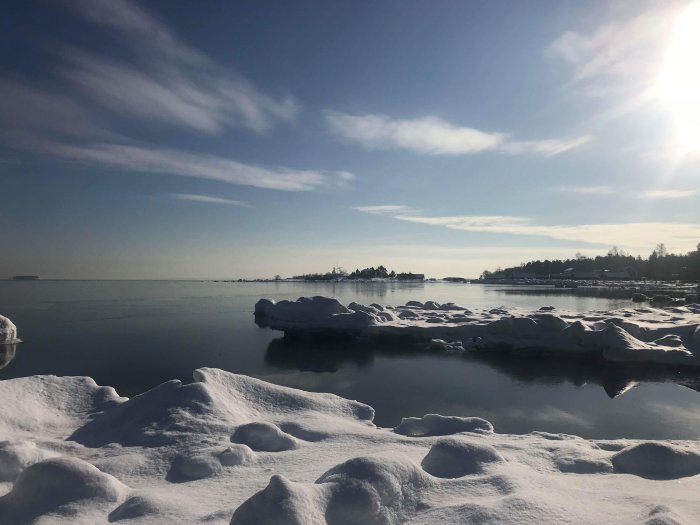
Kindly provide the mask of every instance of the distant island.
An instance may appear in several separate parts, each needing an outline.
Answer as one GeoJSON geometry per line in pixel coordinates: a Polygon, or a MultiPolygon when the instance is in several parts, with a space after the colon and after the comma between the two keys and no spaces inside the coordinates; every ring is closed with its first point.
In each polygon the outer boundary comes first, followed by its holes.
{"type": "Polygon", "coordinates": [[[12,280],[39,280],[39,276],[33,275],[18,275],[12,277],[12,280]]]}
{"type": "Polygon", "coordinates": [[[403,272],[398,273],[393,270],[389,271],[385,266],[381,265],[376,268],[372,267],[363,269],[357,269],[350,274],[341,268],[333,268],[332,271],[325,273],[314,273],[298,275],[291,278],[295,280],[314,281],[356,281],[376,279],[386,279],[404,281],[425,281],[425,275],[421,273],[403,272]]]}
{"type": "Polygon", "coordinates": [[[659,244],[646,260],[640,256],[633,256],[614,246],[605,256],[587,257],[579,253],[573,259],[557,260],[531,261],[518,266],[504,269],[499,268],[494,271],[484,271],[479,280],[483,282],[496,282],[504,280],[520,280],[535,279],[539,280],[556,279],[587,280],[645,280],[668,281],[700,281],[700,242],[695,251],[684,254],[668,254],[664,244],[659,244]]]}

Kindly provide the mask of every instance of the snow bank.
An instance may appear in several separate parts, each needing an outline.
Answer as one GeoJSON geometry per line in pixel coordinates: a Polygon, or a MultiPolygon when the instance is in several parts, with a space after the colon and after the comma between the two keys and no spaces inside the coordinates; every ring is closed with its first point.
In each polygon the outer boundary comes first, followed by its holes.
{"type": "Polygon", "coordinates": [[[1,315],[0,316],[0,345],[16,343],[20,341],[17,337],[17,329],[10,319],[1,315]]]}
{"type": "Polygon", "coordinates": [[[369,406],[332,395],[305,392],[214,369],[195,370],[192,384],[171,381],[131,399],[120,397],[111,388],[98,386],[89,378],[41,376],[0,381],[0,433],[6,441],[0,442],[0,524],[9,525],[29,523],[88,524],[116,522],[139,524],[199,523],[226,524],[294,524],[357,525],[473,523],[692,523],[700,513],[700,445],[696,442],[592,441],[573,436],[535,432],[527,435],[498,435],[487,420],[434,415],[404,419],[395,429],[376,428],[372,423],[373,411],[369,406]]]}
{"type": "Polygon", "coordinates": [[[533,312],[502,308],[474,311],[452,303],[445,303],[409,301],[406,305],[393,307],[377,305],[365,306],[351,303],[347,308],[334,299],[313,297],[276,303],[263,298],[255,306],[256,321],[261,325],[291,333],[358,335],[364,338],[402,338],[424,341],[432,349],[450,351],[497,351],[535,355],[546,353],[576,357],[585,356],[598,358],[613,362],[635,364],[654,363],[667,365],[700,366],[700,304],[661,308],[629,308],[609,311],[577,312],[558,312],[549,306],[533,312]]]}

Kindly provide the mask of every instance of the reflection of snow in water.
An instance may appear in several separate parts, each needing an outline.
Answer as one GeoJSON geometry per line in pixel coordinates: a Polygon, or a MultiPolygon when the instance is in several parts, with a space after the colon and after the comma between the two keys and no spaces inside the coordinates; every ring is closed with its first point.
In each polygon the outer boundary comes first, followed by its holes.
{"type": "Polygon", "coordinates": [[[4,344],[0,346],[0,369],[5,368],[15,358],[16,354],[16,344],[4,344]]]}

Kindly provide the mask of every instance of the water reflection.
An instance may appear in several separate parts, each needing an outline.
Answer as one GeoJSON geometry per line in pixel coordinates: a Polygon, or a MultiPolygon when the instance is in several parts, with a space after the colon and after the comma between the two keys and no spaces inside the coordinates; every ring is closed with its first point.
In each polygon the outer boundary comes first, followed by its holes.
{"type": "Polygon", "coordinates": [[[12,361],[16,355],[16,350],[17,344],[12,343],[0,345],[0,369],[7,367],[12,361]]]}
{"type": "Polygon", "coordinates": [[[692,371],[685,369],[628,367],[597,360],[578,360],[549,358],[545,359],[511,356],[499,354],[448,353],[431,350],[424,345],[356,340],[339,340],[327,341],[315,339],[301,339],[284,337],[270,341],[265,356],[265,362],[277,368],[307,372],[336,372],[346,365],[365,367],[373,363],[375,357],[408,356],[432,356],[438,359],[477,363],[487,365],[518,383],[548,385],[552,386],[567,383],[580,387],[598,384],[612,400],[640,384],[649,383],[668,383],[680,385],[700,392],[700,377],[692,371]]]}
{"type": "Polygon", "coordinates": [[[598,360],[544,359],[496,355],[473,354],[464,357],[486,364],[520,382],[554,385],[567,382],[580,387],[593,384],[601,386],[610,398],[618,397],[638,385],[646,383],[672,383],[700,392],[700,379],[693,370],[684,369],[641,367],[631,367],[598,360]]]}
{"type": "MultiPolygon", "coordinates": [[[[567,296],[587,298],[592,298],[626,300],[630,300],[637,289],[630,287],[583,286],[576,288],[557,288],[550,286],[534,286],[522,287],[499,288],[494,291],[507,295],[532,296],[550,296],[560,297],[567,296]]],[[[673,295],[683,296],[683,290],[679,289],[677,294],[673,295]]],[[[671,293],[667,291],[663,293],[671,293]]]]}

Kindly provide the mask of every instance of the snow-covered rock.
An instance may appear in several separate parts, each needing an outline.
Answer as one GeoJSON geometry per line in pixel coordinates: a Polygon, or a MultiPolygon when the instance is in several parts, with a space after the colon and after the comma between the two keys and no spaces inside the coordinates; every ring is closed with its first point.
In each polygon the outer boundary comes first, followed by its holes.
{"type": "Polygon", "coordinates": [[[374,323],[378,312],[372,307],[363,307],[354,311],[344,306],[335,299],[318,296],[309,298],[303,297],[295,301],[284,300],[277,302],[263,298],[255,304],[255,312],[256,322],[262,326],[267,326],[293,333],[298,332],[319,332],[332,331],[338,334],[350,334],[357,335],[367,326],[374,323]]]}
{"type": "Polygon", "coordinates": [[[616,454],[611,458],[613,466],[617,471],[655,479],[675,479],[683,477],[694,476],[700,474],[700,454],[696,447],[689,447],[660,442],[647,442],[634,445],[626,448],[616,454]]]}
{"type": "Polygon", "coordinates": [[[419,418],[406,418],[394,430],[375,427],[371,407],[333,395],[301,391],[214,369],[195,370],[192,384],[169,382],[130,400],[119,396],[112,388],[98,386],[89,378],[41,376],[0,381],[0,480],[0,521],[3,525],[124,523],[145,525],[170,523],[358,525],[477,523],[521,524],[526,523],[695,523],[700,511],[700,445],[696,442],[592,441],[569,435],[536,432],[526,435],[498,435],[487,420],[430,414],[419,418]]]}
{"type": "Polygon", "coordinates": [[[503,308],[475,311],[450,303],[408,301],[405,306],[383,307],[379,305],[365,306],[352,303],[347,309],[335,299],[314,297],[276,303],[262,298],[256,306],[256,318],[261,326],[293,333],[356,335],[365,338],[399,337],[422,341],[431,349],[450,351],[500,351],[524,354],[554,353],[560,356],[588,356],[618,363],[700,366],[700,304],[659,308],[630,308],[607,311],[567,312],[545,308],[532,312],[503,308]]]}
{"type": "Polygon", "coordinates": [[[452,438],[447,438],[439,441],[433,445],[421,464],[424,470],[434,476],[442,478],[455,478],[482,472],[486,464],[503,460],[499,453],[492,446],[476,442],[452,438]]]}
{"type": "Polygon", "coordinates": [[[6,344],[10,344],[15,343],[20,341],[17,337],[17,329],[10,319],[1,315],[0,316],[0,345],[6,344]]]}
{"type": "Polygon", "coordinates": [[[403,418],[400,424],[392,430],[398,434],[410,436],[441,436],[454,434],[464,432],[493,432],[493,427],[490,422],[480,418],[472,417],[445,416],[437,414],[428,414],[419,418],[413,417],[403,418]]]}

